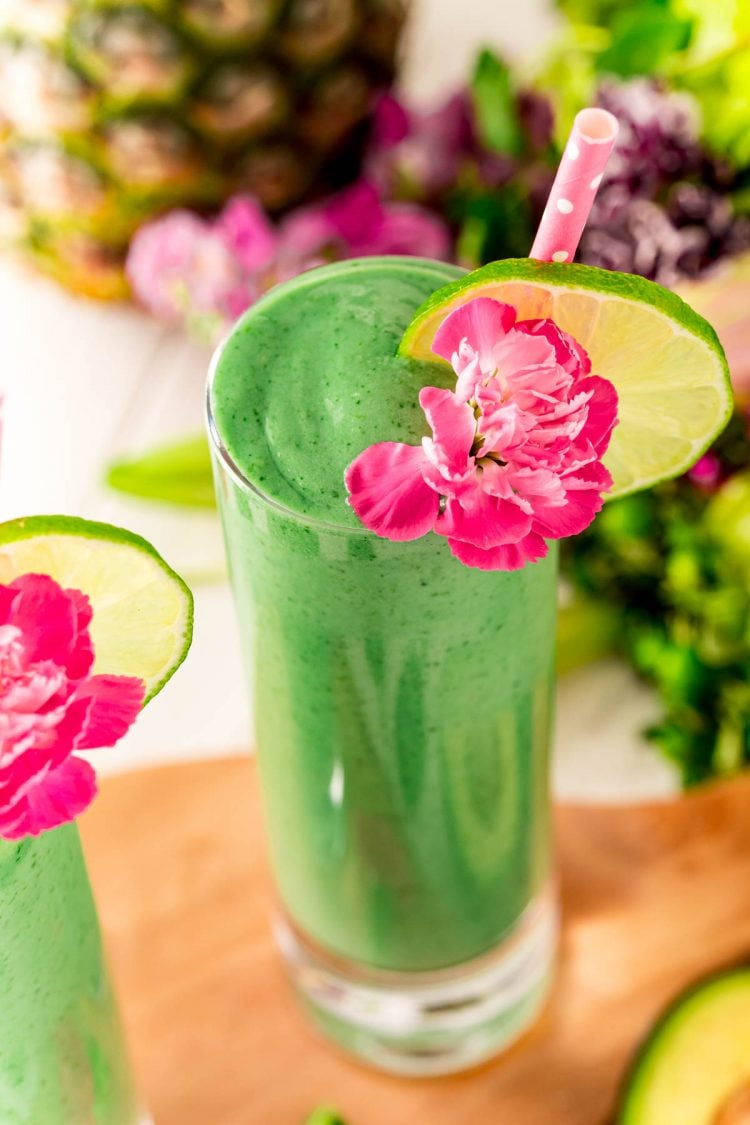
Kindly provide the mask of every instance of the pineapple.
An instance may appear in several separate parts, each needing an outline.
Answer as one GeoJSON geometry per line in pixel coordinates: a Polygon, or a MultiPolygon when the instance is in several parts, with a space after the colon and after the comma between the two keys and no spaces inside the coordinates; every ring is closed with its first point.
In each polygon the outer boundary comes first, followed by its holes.
{"type": "Polygon", "coordinates": [[[129,238],[137,225],[166,209],[180,205],[209,209],[237,190],[255,194],[271,212],[280,212],[307,195],[355,176],[374,92],[391,82],[406,0],[0,0],[0,242],[31,254],[40,266],[76,291],[102,297],[119,297],[127,291],[121,268],[129,238]]]}

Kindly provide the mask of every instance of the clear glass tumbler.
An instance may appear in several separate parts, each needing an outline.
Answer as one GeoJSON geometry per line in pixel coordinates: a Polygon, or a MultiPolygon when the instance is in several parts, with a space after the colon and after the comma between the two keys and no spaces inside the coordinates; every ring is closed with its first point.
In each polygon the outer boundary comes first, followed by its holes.
{"type": "MultiPolygon", "coordinates": [[[[483,572],[461,566],[434,534],[407,544],[379,539],[363,528],[322,522],[281,504],[243,474],[221,433],[220,368],[251,345],[254,317],[269,316],[268,298],[251,309],[216,357],[207,400],[218,500],[254,705],[258,757],[272,864],[278,893],[276,936],[292,980],[314,1020],[336,1041],[382,1068],[415,1076],[461,1069],[493,1054],[517,1036],[537,1014],[548,987],[556,942],[556,908],[551,876],[548,774],[556,604],[556,553],[516,573],[483,572]]],[[[336,267],[305,275],[305,287],[346,281],[344,269],[336,267]]],[[[434,290],[435,263],[415,263],[434,290]]],[[[295,281],[272,292],[276,303],[295,293],[295,281]]],[[[367,266],[359,263],[356,282],[366,297],[367,266]]]]}

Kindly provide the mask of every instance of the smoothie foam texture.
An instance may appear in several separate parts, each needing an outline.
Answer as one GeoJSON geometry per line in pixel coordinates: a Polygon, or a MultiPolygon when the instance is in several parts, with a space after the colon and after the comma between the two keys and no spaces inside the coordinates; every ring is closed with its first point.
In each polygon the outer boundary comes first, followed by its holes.
{"type": "Polygon", "coordinates": [[[346,503],[344,469],[365,446],[383,440],[419,441],[425,430],[417,395],[428,382],[450,386],[452,373],[432,357],[416,360],[396,354],[405,326],[430,293],[463,273],[454,266],[411,258],[367,259],[336,264],[305,275],[269,293],[242,317],[220,351],[211,390],[211,409],[218,438],[241,476],[266,497],[306,518],[355,529],[361,525],[346,503]]]}

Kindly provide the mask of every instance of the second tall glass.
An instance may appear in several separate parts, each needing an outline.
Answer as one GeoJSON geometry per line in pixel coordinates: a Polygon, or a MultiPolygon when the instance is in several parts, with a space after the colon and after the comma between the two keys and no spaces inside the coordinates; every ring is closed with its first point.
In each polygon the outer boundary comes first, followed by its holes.
{"type": "Polygon", "coordinates": [[[122,1031],[102,949],[102,941],[76,825],[67,825],[15,842],[0,839],[0,1122],[4,1125],[138,1125],[147,1125],[147,1119],[139,1114],[122,1031]]]}

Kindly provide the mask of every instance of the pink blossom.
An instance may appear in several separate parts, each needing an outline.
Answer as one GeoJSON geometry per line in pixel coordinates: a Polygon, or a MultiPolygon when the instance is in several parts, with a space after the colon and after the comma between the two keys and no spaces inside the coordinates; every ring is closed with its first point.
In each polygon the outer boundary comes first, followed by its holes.
{"type": "Polygon", "coordinates": [[[80,591],[62,588],[46,575],[28,574],[0,587],[0,837],[15,839],[52,828],[74,818],[89,804],[96,792],[95,774],[90,764],[74,755],[75,751],[112,745],[127,731],[144,702],[145,686],[141,680],[126,676],[90,674],[94,653],[89,630],[92,614],[88,599],[80,591]]]}
{"type": "Polygon", "coordinates": [[[346,245],[338,230],[334,227],[323,206],[317,205],[300,208],[283,220],[279,232],[279,247],[277,267],[283,281],[310,268],[343,257],[346,251],[346,245]]]}
{"type": "Polygon", "coordinates": [[[466,564],[477,568],[514,570],[547,554],[546,540],[575,535],[587,527],[602,505],[602,493],[611,487],[611,477],[601,461],[616,422],[617,396],[611,382],[590,373],[590,360],[584,349],[550,319],[517,321],[515,308],[480,296],[447,315],[436,335],[432,351],[452,364],[457,377],[455,391],[424,387],[419,400],[433,435],[416,447],[390,441],[370,446],[352,462],[344,475],[350,503],[363,524],[380,536],[404,542],[433,531],[446,537],[452,553],[466,564]]]}
{"type": "Polygon", "coordinates": [[[447,260],[451,251],[451,238],[447,227],[438,217],[415,205],[399,203],[383,203],[373,183],[362,180],[339,193],[323,204],[300,209],[282,225],[280,254],[283,261],[295,260],[306,268],[321,261],[342,258],[392,254],[415,255],[447,260]]]}
{"type": "Polygon", "coordinates": [[[216,220],[215,229],[241,266],[249,274],[261,273],[271,267],[277,251],[277,234],[262,207],[254,198],[246,195],[239,195],[230,199],[216,220]]]}
{"type": "Polygon", "coordinates": [[[709,493],[715,491],[721,480],[721,461],[715,453],[709,451],[701,457],[692,467],[687,474],[692,484],[702,491],[709,493]]]}
{"type": "Polygon", "coordinates": [[[373,115],[372,132],[372,145],[379,150],[389,150],[396,146],[408,136],[412,128],[412,116],[405,106],[392,92],[386,91],[378,98],[373,115]]]}
{"type": "MultiPolygon", "coordinates": [[[[188,318],[209,341],[214,339],[259,295],[253,279],[243,267],[235,245],[230,244],[237,224],[227,221],[228,229],[215,226],[188,211],[177,210],[140,228],[131,241],[127,262],[127,274],[136,296],[161,319],[176,324],[188,318]]],[[[250,252],[248,248],[242,248],[240,254],[250,252]]]]}
{"type": "Polygon", "coordinates": [[[366,160],[367,175],[388,195],[394,192],[414,198],[434,198],[455,184],[462,167],[477,151],[470,95],[463,90],[449,97],[433,111],[410,111],[390,95],[384,95],[378,102],[375,108],[372,145],[366,160]]]}

